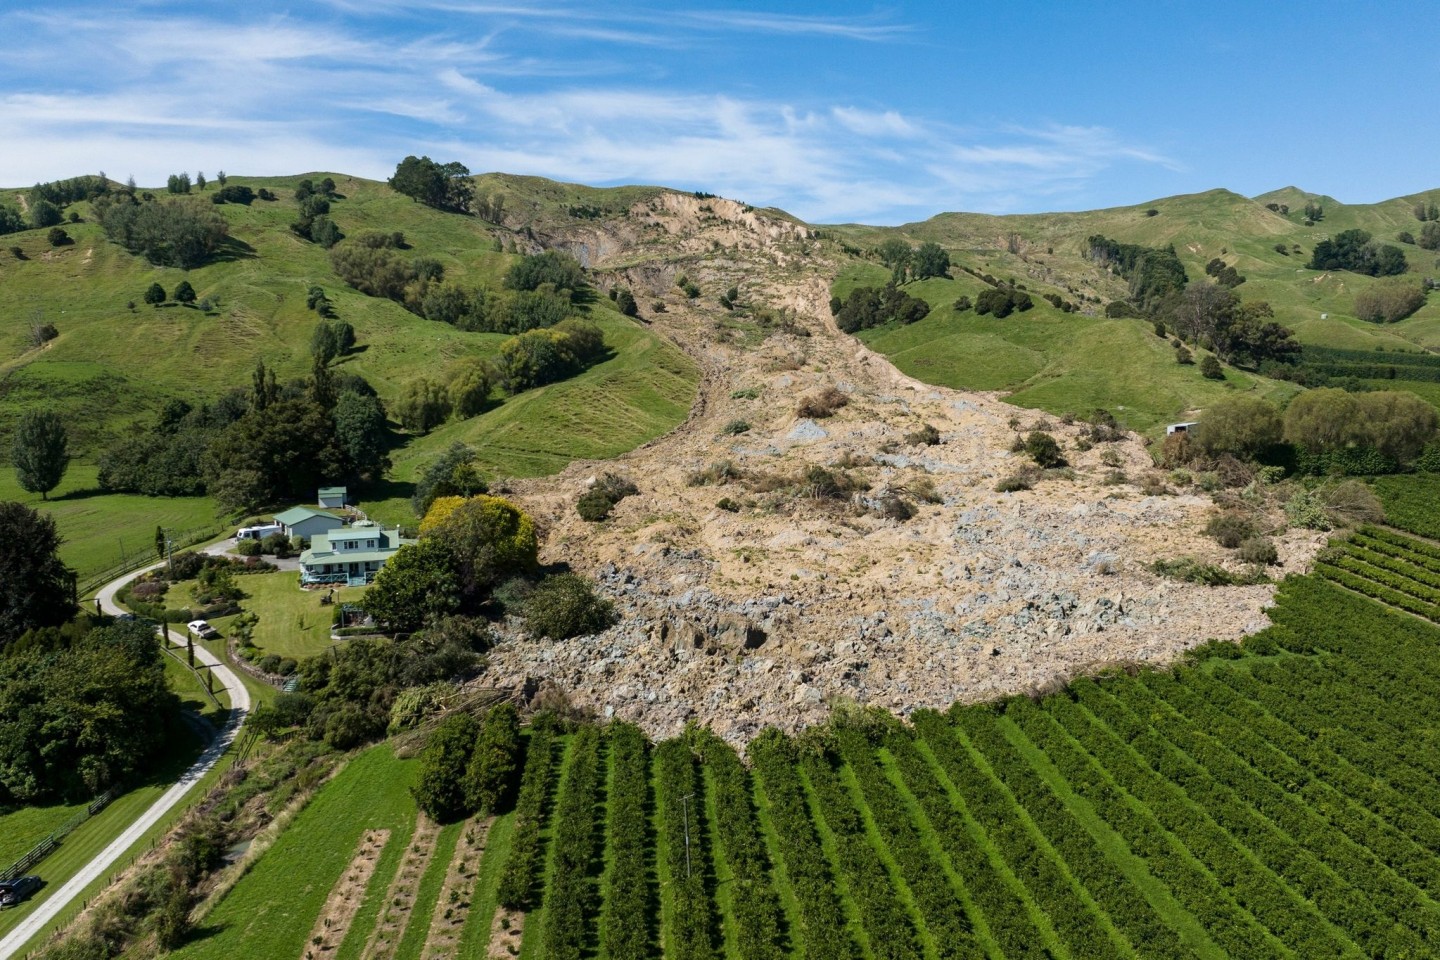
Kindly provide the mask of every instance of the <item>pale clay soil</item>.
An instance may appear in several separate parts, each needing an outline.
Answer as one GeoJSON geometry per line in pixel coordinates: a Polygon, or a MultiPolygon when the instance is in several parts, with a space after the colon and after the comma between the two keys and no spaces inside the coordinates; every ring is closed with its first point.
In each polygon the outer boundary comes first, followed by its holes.
{"type": "MultiPolygon", "coordinates": [[[[553,477],[509,482],[506,489],[543,527],[542,561],[567,563],[615,601],[621,621],[599,636],[554,643],[513,636],[492,651],[486,684],[556,686],[577,706],[637,723],[653,736],[671,736],[695,719],[740,745],[771,724],[792,731],[824,720],[836,702],[876,705],[898,713],[1030,691],[1114,662],[1166,662],[1209,638],[1235,639],[1264,627],[1274,586],[1209,588],[1160,579],[1145,569],[1152,560],[1185,555],[1234,565],[1201,530],[1214,507],[1203,493],[1145,496],[1135,484],[1105,485],[1101,453],[1117,450],[1132,482],[1154,469],[1139,437],[1076,451],[1077,427],[985,394],[934,387],[914,380],[834,326],[828,307],[828,269],[802,237],[806,229],[727,202],[669,195],[637,206],[619,223],[542,236],[544,244],[571,249],[595,272],[598,287],[628,283],[652,328],[681,347],[702,369],[700,391],[690,417],[679,429],[612,462],[577,462],[553,477]],[[860,508],[750,491],[742,482],[692,487],[689,476],[722,459],[748,474],[795,474],[811,464],[844,469],[871,484],[864,497],[931,484],[941,503],[918,503],[918,515],[904,522],[865,515],[860,508]],[[738,283],[742,302],[789,309],[810,336],[778,334],[748,348],[717,339],[718,294],[738,283]],[[1060,441],[1075,478],[1047,477],[1028,492],[996,493],[995,481],[1021,467],[1025,457],[1008,452],[1017,432],[1046,425],[1060,441]],[[640,488],[599,525],[580,520],[574,502],[595,476],[607,471],[628,477],[640,488]],[[830,419],[804,420],[794,414],[801,397],[831,385],[850,401],[830,419]],[[905,436],[927,423],[939,429],[939,446],[908,445],[905,436]],[[680,271],[702,286],[703,296],[687,302],[672,285],[680,271]],[[721,429],[740,418],[752,428],[729,437],[721,429]],[[722,496],[743,504],[737,513],[716,508],[722,496]]],[[[1323,540],[1308,530],[1277,535],[1282,564],[1273,575],[1304,569],[1323,540]]]]}

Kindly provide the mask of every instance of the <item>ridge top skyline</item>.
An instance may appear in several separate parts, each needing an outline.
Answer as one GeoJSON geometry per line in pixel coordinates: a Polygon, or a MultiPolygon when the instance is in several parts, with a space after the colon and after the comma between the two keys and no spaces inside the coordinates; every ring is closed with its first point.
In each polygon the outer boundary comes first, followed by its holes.
{"type": "Polygon", "coordinates": [[[1120,206],[1221,187],[1251,197],[1289,184],[1348,203],[1369,203],[1439,187],[1432,170],[1440,139],[1415,96],[1440,88],[1440,65],[1412,40],[1434,14],[1421,2],[1362,5],[1321,2],[1298,9],[1253,9],[1247,4],[1107,3],[1080,8],[1024,1],[996,8],[972,3],[615,4],[521,3],[481,0],[255,0],[242,17],[166,0],[83,1],[50,9],[0,8],[0,182],[12,187],[99,171],[154,186],[179,171],[261,176],[321,170],[384,179],[407,153],[463,163],[473,171],[527,174],[592,185],[651,184],[720,194],[761,206],[778,206],[810,222],[903,223],[945,212],[1032,213],[1120,206]]]}

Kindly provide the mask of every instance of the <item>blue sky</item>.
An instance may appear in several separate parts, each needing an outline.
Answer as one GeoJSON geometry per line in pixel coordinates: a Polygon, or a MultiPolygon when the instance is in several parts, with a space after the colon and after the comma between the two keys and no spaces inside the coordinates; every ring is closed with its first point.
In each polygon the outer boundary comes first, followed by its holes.
{"type": "Polygon", "coordinates": [[[1252,195],[1289,184],[1351,202],[1365,203],[1440,186],[1440,58],[1433,53],[1438,17],[1434,2],[1260,4],[1231,2],[757,3],[723,5],[461,0],[330,0],[233,4],[131,0],[37,4],[0,0],[0,183],[16,185],[97,171],[154,185],[178,170],[264,175],[326,170],[384,178],[408,152],[462,162],[476,172],[500,170],[595,184],[650,183],[714,192],[758,205],[777,205],[814,222],[900,223],[948,210],[1007,212],[1089,209],[1220,187],[1252,195]]]}

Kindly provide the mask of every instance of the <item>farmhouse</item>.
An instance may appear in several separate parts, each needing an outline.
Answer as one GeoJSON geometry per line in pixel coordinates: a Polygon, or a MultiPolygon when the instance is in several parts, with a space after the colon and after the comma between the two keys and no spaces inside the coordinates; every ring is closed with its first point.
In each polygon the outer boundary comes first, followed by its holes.
{"type": "Polygon", "coordinates": [[[300,537],[313,540],[316,536],[335,530],[343,525],[343,519],[308,507],[295,507],[276,515],[275,520],[281,527],[281,532],[290,537],[300,537]]]}
{"type": "Polygon", "coordinates": [[[302,553],[299,559],[302,584],[330,584],[339,583],[355,586],[362,586],[372,581],[375,574],[401,546],[415,541],[401,539],[399,528],[387,530],[372,522],[365,521],[344,529],[312,536],[311,547],[302,553]]]}

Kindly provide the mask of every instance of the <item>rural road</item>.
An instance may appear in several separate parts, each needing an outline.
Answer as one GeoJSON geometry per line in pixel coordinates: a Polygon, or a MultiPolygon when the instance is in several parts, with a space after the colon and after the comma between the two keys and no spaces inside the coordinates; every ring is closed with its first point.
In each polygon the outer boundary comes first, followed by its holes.
{"type": "MultiPolygon", "coordinates": [[[[229,747],[251,706],[250,694],[232,670],[207,650],[197,646],[194,653],[198,662],[208,667],[228,691],[232,707],[228,721],[218,736],[187,771],[111,843],[56,891],[35,906],[32,912],[0,941],[0,960],[9,960],[33,937],[42,930],[92,883],[113,867],[123,854],[168,812],[180,802],[190,790],[216,763],[229,747]]],[[[96,594],[102,608],[106,613],[117,614],[123,612],[114,600],[116,592],[125,584],[159,564],[126,575],[104,587],[96,594]]],[[[167,637],[173,645],[185,647],[185,636],[170,630],[167,637]]],[[[224,543],[206,550],[214,551],[224,543]]]]}

